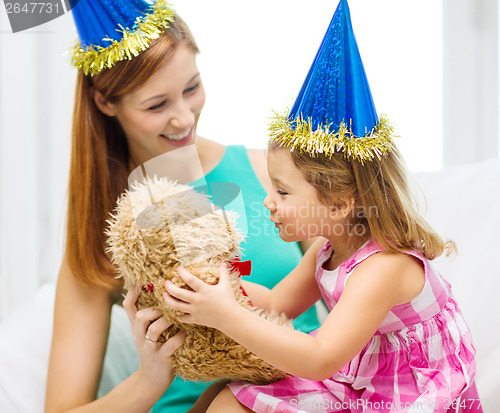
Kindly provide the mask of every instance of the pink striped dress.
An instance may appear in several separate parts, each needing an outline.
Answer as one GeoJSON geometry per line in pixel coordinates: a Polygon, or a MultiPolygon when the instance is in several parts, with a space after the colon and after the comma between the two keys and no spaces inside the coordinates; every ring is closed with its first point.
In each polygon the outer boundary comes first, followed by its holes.
{"type": "MultiPolygon", "coordinates": [[[[358,355],[338,372],[324,381],[305,380],[294,376],[268,385],[252,385],[242,382],[233,382],[228,386],[242,404],[258,413],[277,412],[305,412],[309,413],[356,412],[482,412],[474,382],[475,368],[475,351],[469,329],[451,293],[450,286],[433,268],[430,262],[417,251],[408,253],[422,261],[425,271],[425,284],[420,294],[411,302],[393,307],[369,342],[358,355]]],[[[316,278],[325,302],[330,310],[335,306],[341,295],[348,277],[359,264],[382,249],[370,240],[348,260],[331,272],[322,268],[332,253],[331,245],[328,241],[318,253],[316,278]]]]}

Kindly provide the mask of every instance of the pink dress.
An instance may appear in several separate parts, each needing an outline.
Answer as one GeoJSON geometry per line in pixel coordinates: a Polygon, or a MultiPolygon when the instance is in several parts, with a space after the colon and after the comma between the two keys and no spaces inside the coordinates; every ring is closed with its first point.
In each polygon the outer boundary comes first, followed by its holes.
{"type": "MultiPolygon", "coordinates": [[[[425,284],[420,294],[411,302],[393,307],[366,346],[345,366],[330,378],[322,381],[305,380],[295,376],[267,385],[253,385],[242,382],[233,382],[228,386],[242,404],[258,413],[277,412],[305,412],[310,413],[357,412],[482,412],[474,382],[475,370],[475,351],[469,329],[451,293],[450,286],[433,268],[430,262],[417,251],[409,253],[422,261],[425,271],[425,284]]],[[[323,265],[333,253],[328,241],[320,251],[317,259],[316,278],[326,305],[331,310],[339,300],[349,275],[364,260],[382,249],[370,240],[348,260],[332,271],[324,270],[323,265]]]]}

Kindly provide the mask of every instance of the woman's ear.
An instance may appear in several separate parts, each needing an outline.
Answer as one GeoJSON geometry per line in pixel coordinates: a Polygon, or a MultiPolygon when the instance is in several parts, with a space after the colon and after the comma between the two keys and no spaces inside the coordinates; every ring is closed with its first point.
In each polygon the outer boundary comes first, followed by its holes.
{"type": "Polygon", "coordinates": [[[342,219],[347,217],[352,212],[355,207],[355,197],[346,197],[344,198],[337,198],[333,203],[331,207],[331,217],[334,219],[342,219]]]}
{"type": "Polygon", "coordinates": [[[98,109],[104,114],[108,116],[113,117],[117,114],[115,112],[116,110],[116,106],[114,105],[108,100],[98,91],[93,88],[92,89],[93,99],[98,109]]]}

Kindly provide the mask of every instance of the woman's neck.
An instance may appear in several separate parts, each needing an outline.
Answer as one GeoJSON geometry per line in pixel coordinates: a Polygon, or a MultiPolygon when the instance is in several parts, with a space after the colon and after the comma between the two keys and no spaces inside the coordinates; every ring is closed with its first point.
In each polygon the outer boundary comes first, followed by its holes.
{"type": "Polygon", "coordinates": [[[202,178],[209,172],[217,166],[224,156],[225,146],[200,137],[197,137],[194,145],[190,145],[173,150],[147,160],[141,163],[142,158],[130,154],[129,163],[129,174],[134,173],[142,180],[144,176],[149,176],[168,177],[181,183],[186,184],[196,181],[202,178]]]}

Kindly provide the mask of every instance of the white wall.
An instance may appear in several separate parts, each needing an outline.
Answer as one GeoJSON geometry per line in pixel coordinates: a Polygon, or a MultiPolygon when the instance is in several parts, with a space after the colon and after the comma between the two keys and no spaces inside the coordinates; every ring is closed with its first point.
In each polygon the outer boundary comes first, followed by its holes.
{"type": "Polygon", "coordinates": [[[446,148],[444,155],[444,165],[458,165],[498,157],[499,141],[498,117],[499,113],[498,50],[498,0],[444,0],[444,63],[443,78],[444,100],[444,144],[446,148]]]}
{"type": "MultiPolygon", "coordinates": [[[[0,7],[0,318],[19,305],[46,280],[55,280],[61,259],[64,237],[64,208],[69,157],[70,123],[75,74],[63,54],[76,37],[71,16],[65,15],[42,26],[12,35],[3,3],[0,7]]],[[[302,0],[255,0],[251,2],[236,2],[232,0],[177,0],[174,4],[193,30],[202,51],[199,64],[207,91],[207,102],[199,127],[200,134],[222,143],[241,143],[251,147],[265,147],[267,118],[287,104],[291,104],[301,85],[337,4],[337,0],[314,0],[306,3],[302,0]]],[[[442,165],[443,126],[442,121],[443,1],[434,0],[349,0],[353,24],[378,111],[389,115],[403,136],[398,143],[412,170],[439,169],[442,165]]],[[[443,0],[447,1],[489,2],[497,0],[443,0]]],[[[469,81],[466,75],[459,80],[465,83],[469,81]]],[[[467,15],[465,6],[460,13],[467,15]]]]}
{"type": "MultiPolygon", "coordinates": [[[[199,131],[208,137],[228,143],[236,141],[263,148],[266,142],[267,118],[272,116],[272,110],[281,110],[286,105],[291,105],[303,82],[338,2],[334,0],[314,0],[306,3],[301,0],[259,0],[244,3],[227,1],[184,0],[178,2],[177,9],[191,27],[201,49],[199,63],[207,91],[207,105],[201,118],[199,131]]],[[[412,170],[437,170],[442,164],[442,2],[438,0],[349,0],[354,29],[378,113],[386,113],[396,126],[402,138],[397,141],[412,170]]]]}
{"type": "Polygon", "coordinates": [[[54,279],[57,273],[62,253],[66,181],[69,159],[69,137],[74,75],[63,54],[69,47],[75,36],[71,16],[67,15],[37,28],[24,32],[12,34],[3,3],[0,7],[0,318],[17,306],[22,306],[24,302],[43,282],[54,279]]]}

